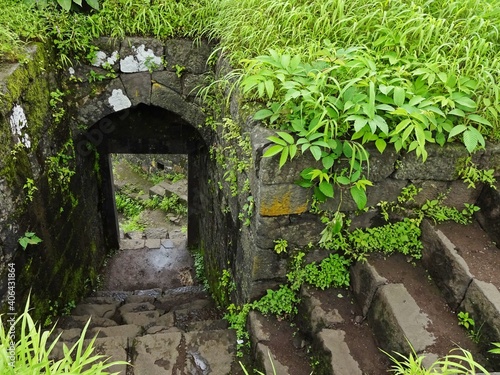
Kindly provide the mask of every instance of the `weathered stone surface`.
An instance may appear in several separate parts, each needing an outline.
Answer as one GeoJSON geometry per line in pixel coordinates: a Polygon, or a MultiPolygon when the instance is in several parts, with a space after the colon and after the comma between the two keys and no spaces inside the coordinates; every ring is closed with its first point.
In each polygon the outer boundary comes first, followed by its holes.
{"type": "Polygon", "coordinates": [[[146,239],[145,242],[145,247],[149,248],[150,249],[157,249],[161,247],[161,239],[157,238],[159,239],[146,239]]]}
{"type": "Polygon", "coordinates": [[[182,334],[178,332],[171,332],[152,335],[145,335],[134,340],[133,349],[135,355],[134,366],[134,375],[158,375],[173,374],[172,370],[176,364],[179,354],[179,346],[181,342],[182,334]]]}
{"type": "Polygon", "coordinates": [[[424,246],[422,260],[423,263],[440,289],[442,294],[452,309],[456,309],[464,297],[468,287],[473,277],[465,261],[457,252],[454,245],[441,231],[437,230],[431,225],[429,221],[425,220],[421,225],[422,233],[422,241],[424,246]]]}
{"type": "Polygon", "coordinates": [[[211,47],[206,43],[200,40],[199,44],[187,39],[178,39],[174,38],[166,41],[165,46],[165,57],[168,69],[176,71],[175,65],[185,68],[185,72],[188,73],[200,74],[207,71],[207,60],[211,52],[211,47]]]}
{"type": "Polygon", "coordinates": [[[150,104],[151,92],[151,74],[147,72],[142,72],[144,73],[139,73],[127,75],[123,75],[120,77],[125,88],[127,97],[129,98],[133,106],[137,105],[141,103],[148,105],[150,104]]]}
{"type": "Polygon", "coordinates": [[[486,169],[494,169],[494,175],[499,181],[500,173],[500,144],[493,144],[490,142],[486,142],[486,149],[482,152],[482,156],[479,164],[481,168],[486,169]]]}
{"type": "Polygon", "coordinates": [[[260,280],[268,278],[271,274],[274,278],[285,278],[287,271],[287,262],[285,259],[281,259],[275,251],[271,249],[264,249],[256,248],[252,260],[252,265],[250,279],[253,280],[260,280]]]}
{"type": "Polygon", "coordinates": [[[93,328],[90,332],[90,337],[94,337],[96,334],[98,338],[108,337],[118,337],[133,338],[137,336],[142,332],[142,328],[140,326],[132,324],[125,324],[125,325],[106,327],[97,327],[93,328]]]}
{"type": "Polygon", "coordinates": [[[55,330],[51,336],[55,339],[60,333],[61,335],[59,339],[59,340],[66,343],[70,342],[74,342],[78,340],[81,336],[82,330],[83,329],[79,328],[62,329],[59,328],[55,330]]]}
{"type": "Polygon", "coordinates": [[[277,216],[299,214],[304,213],[308,210],[311,199],[311,191],[294,184],[281,184],[279,185],[262,185],[260,191],[260,200],[257,208],[260,215],[265,216],[277,216]]]}
{"type": "Polygon", "coordinates": [[[417,159],[414,152],[407,153],[400,158],[400,162],[394,174],[394,178],[406,180],[433,180],[450,181],[456,179],[457,175],[457,167],[459,159],[467,157],[468,153],[464,146],[459,144],[447,144],[445,148],[438,145],[429,143],[425,145],[428,152],[428,158],[424,164],[421,158],[417,159]]]}
{"type": "Polygon", "coordinates": [[[303,297],[302,302],[306,311],[306,315],[310,317],[309,323],[311,332],[316,333],[325,328],[332,328],[336,325],[344,322],[344,319],[340,315],[337,309],[330,310],[326,310],[322,307],[321,300],[313,296],[308,290],[308,288],[302,288],[302,295],[303,297]]]}
{"type": "Polygon", "coordinates": [[[150,289],[136,290],[132,293],[135,295],[142,296],[150,296],[157,297],[162,295],[162,290],[159,288],[154,288],[150,289]]]}
{"type": "MultiPolygon", "coordinates": [[[[467,290],[465,297],[460,306],[460,310],[468,312],[478,326],[482,324],[481,333],[481,342],[487,343],[489,349],[490,342],[500,342],[500,292],[493,284],[474,279],[467,290]]],[[[498,359],[492,358],[498,366],[500,364],[498,359]]]]}
{"type": "Polygon", "coordinates": [[[351,268],[351,287],[356,297],[357,302],[361,306],[363,314],[365,317],[371,305],[374,296],[378,288],[382,285],[387,284],[387,279],[386,279],[378,274],[374,267],[367,262],[356,262],[351,268]]]}
{"type": "Polygon", "coordinates": [[[93,66],[101,67],[109,65],[115,72],[119,70],[119,52],[121,47],[121,43],[119,39],[107,37],[101,37],[96,39],[92,42],[98,49],[95,60],[91,62],[93,66]]]}
{"type": "Polygon", "coordinates": [[[226,320],[204,320],[200,321],[195,321],[185,324],[183,328],[186,332],[207,331],[216,331],[228,329],[228,324],[226,320]]]}
{"type": "Polygon", "coordinates": [[[483,190],[479,198],[477,204],[482,208],[476,215],[481,226],[487,231],[493,241],[498,245],[500,244],[500,183],[498,181],[496,190],[492,188],[486,187],[483,190]]]}
{"type": "MultiPolygon", "coordinates": [[[[279,169],[279,155],[271,157],[262,157],[259,168],[259,175],[261,183],[265,185],[288,184],[293,184],[300,179],[300,174],[304,168],[315,167],[322,168],[320,163],[315,161],[311,154],[307,153],[304,155],[300,155],[293,159],[293,162],[287,162],[279,169]]],[[[268,144],[271,141],[267,141],[268,144]]],[[[263,150],[265,153],[266,149],[263,150]]]]}
{"type": "Polygon", "coordinates": [[[124,240],[120,240],[120,249],[125,250],[134,250],[141,249],[145,247],[145,240],[143,239],[134,239],[136,240],[130,239],[122,239],[124,240]]]}
{"type": "Polygon", "coordinates": [[[174,326],[175,322],[175,316],[173,312],[169,312],[160,316],[159,317],[155,322],[156,327],[157,326],[161,326],[169,328],[174,326]]]}
{"type": "Polygon", "coordinates": [[[368,313],[368,317],[378,343],[381,348],[388,352],[395,351],[402,353],[411,352],[410,344],[418,354],[434,343],[435,339],[432,333],[428,332],[426,328],[430,322],[428,318],[420,309],[413,298],[402,284],[388,284],[379,287],[372,302],[371,308],[368,313]]]}
{"type": "Polygon", "coordinates": [[[78,315],[82,316],[87,315],[104,318],[108,318],[108,319],[112,318],[115,314],[119,304],[118,302],[111,304],[79,304],[72,312],[73,315],[78,315]]]}
{"type": "Polygon", "coordinates": [[[148,302],[143,302],[129,303],[129,302],[119,307],[119,312],[122,314],[130,312],[134,312],[149,311],[155,310],[155,307],[152,303],[148,302]]]}
{"type": "Polygon", "coordinates": [[[363,168],[364,172],[369,180],[373,182],[376,182],[384,180],[390,176],[394,172],[395,168],[396,161],[399,156],[392,147],[387,147],[381,155],[374,145],[366,144],[366,149],[369,153],[370,157],[369,162],[369,169],[364,165],[363,168]]]}
{"type": "Polygon", "coordinates": [[[190,332],[184,334],[186,341],[186,351],[187,357],[185,369],[187,373],[197,373],[194,371],[209,374],[231,375],[232,365],[235,360],[236,344],[236,337],[234,331],[230,330],[222,330],[218,331],[190,332]]]}
{"type": "Polygon", "coordinates": [[[135,312],[122,313],[122,318],[125,324],[131,324],[138,325],[144,327],[148,327],[154,325],[154,323],[159,317],[159,312],[156,310],[153,311],[135,312]]]}
{"type": "Polygon", "coordinates": [[[204,124],[205,116],[199,107],[191,103],[187,102],[177,93],[171,89],[157,83],[153,83],[151,99],[151,104],[168,110],[179,115],[183,119],[193,126],[200,126],[204,124]]]}
{"type": "Polygon", "coordinates": [[[290,370],[287,366],[281,363],[271,351],[269,347],[262,343],[258,343],[255,350],[255,356],[262,365],[265,374],[275,374],[286,375],[290,374],[290,370]]]}
{"type": "Polygon", "coordinates": [[[187,202],[187,185],[185,181],[183,180],[178,181],[174,183],[173,183],[166,180],[161,182],[158,185],[165,190],[164,195],[168,197],[172,195],[173,194],[177,194],[175,195],[179,196],[180,200],[185,202],[186,204],[187,202]]]}
{"type": "Polygon", "coordinates": [[[179,94],[183,94],[183,92],[180,78],[179,78],[175,72],[164,70],[166,71],[158,71],[152,73],[152,81],[160,84],[171,89],[179,94]]]}
{"type": "Polygon", "coordinates": [[[360,369],[358,364],[350,354],[350,350],[345,341],[345,332],[341,330],[324,329],[319,332],[318,337],[325,351],[331,354],[331,361],[332,375],[362,375],[362,371],[360,369]]]}
{"type": "Polygon", "coordinates": [[[475,204],[478,198],[481,193],[483,187],[483,183],[477,183],[475,189],[469,188],[467,184],[460,180],[456,180],[449,183],[446,198],[443,203],[448,206],[455,207],[460,210],[464,209],[465,207],[464,203],[475,204]]]}
{"type": "Polygon", "coordinates": [[[122,42],[120,52],[120,70],[124,73],[131,73],[163,70],[164,68],[162,60],[164,49],[161,41],[149,38],[137,38],[127,38],[122,42]]]}
{"type": "Polygon", "coordinates": [[[152,304],[155,300],[155,298],[154,296],[142,295],[131,295],[126,298],[125,303],[129,304],[134,303],[142,303],[147,302],[152,304]]]}
{"type": "Polygon", "coordinates": [[[202,74],[187,74],[183,79],[183,87],[182,92],[183,96],[188,98],[192,98],[196,97],[200,88],[206,86],[206,75],[202,74]]]}
{"type": "Polygon", "coordinates": [[[146,228],[145,231],[145,235],[147,239],[163,239],[167,238],[168,234],[168,229],[166,228],[146,228]]]}
{"type": "MultiPolygon", "coordinates": [[[[126,337],[109,337],[105,338],[96,338],[94,345],[95,349],[94,354],[99,354],[111,357],[109,361],[121,361],[125,362],[124,364],[116,365],[110,367],[107,371],[114,373],[125,374],[127,367],[127,353],[128,343],[126,337]]],[[[88,345],[90,341],[85,339],[85,345],[88,345]]]]}
{"type": "Polygon", "coordinates": [[[248,318],[248,322],[250,337],[252,341],[252,344],[255,348],[259,342],[268,342],[271,338],[271,333],[264,330],[262,320],[265,319],[262,314],[256,311],[250,311],[248,318]]]}
{"type": "Polygon", "coordinates": [[[70,316],[62,317],[59,321],[57,326],[65,329],[80,328],[84,326],[90,319],[90,323],[88,327],[90,329],[97,327],[102,327],[115,326],[118,324],[114,320],[106,318],[102,318],[97,316],[84,315],[80,316],[72,315],[70,316]]]}
{"type": "Polygon", "coordinates": [[[96,123],[104,117],[110,114],[130,107],[132,104],[126,95],[126,91],[121,79],[117,78],[110,81],[104,86],[104,90],[97,94],[91,94],[81,100],[78,104],[80,108],[78,114],[78,121],[89,126],[96,123]]]}

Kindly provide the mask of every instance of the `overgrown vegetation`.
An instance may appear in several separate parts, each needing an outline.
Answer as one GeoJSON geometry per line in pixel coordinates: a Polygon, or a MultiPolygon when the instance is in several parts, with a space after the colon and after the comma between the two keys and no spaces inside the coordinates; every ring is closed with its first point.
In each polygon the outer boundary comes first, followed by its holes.
{"type": "Polygon", "coordinates": [[[39,374],[56,375],[61,374],[102,375],[111,374],[106,370],[115,365],[128,365],[125,361],[108,362],[104,356],[94,354],[95,337],[86,345],[84,345],[85,337],[90,321],[84,327],[78,340],[69,348],[63,343],[64,350],[60,359],[54,358],[55,349],[61,335],[53,339],[55,327],[50,330],[44,330],[34,322],[29,312],[29,297],[24,310],[18,317],[6,318],[2,316],[0,327],[0,372],[5,375],[24,374],[39,374]]]}

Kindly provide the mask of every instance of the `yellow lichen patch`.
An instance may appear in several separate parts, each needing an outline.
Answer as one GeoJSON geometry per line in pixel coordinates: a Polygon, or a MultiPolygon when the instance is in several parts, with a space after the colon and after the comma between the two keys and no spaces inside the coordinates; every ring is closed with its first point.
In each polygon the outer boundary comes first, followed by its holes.
{"type": "Polygon", "coordinates": [[[308,201],[301,201],[297,199],[291,199],[295,198],[290,190],[283,193],[277,189],[276,194],[264,196],[261,202],[259,213],[263,216],[275,216],[295,214],[300,214],[306,212],[308,208],[308,201]]]}

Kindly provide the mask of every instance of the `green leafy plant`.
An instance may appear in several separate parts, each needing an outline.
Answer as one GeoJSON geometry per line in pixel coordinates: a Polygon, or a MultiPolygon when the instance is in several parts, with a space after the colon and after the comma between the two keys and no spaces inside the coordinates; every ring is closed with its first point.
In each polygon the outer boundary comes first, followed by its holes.
{"type": "Polygon", "coordinates": [[[21,246],[22,246],[23,250],[26,250],[27,246],[30,245],[35,245],[43,241],[33,232],[26,232],[18,241],[21,246]]]}
{"type": "Polygon", "coordinates": [[[481,335],[480,330],[481,332],[481,327],[476,330],[475,326],[475,322],[474,319],[470,316],[468,312],[461,311],[457,315],[458,320],[458,324],[462,326],[467,330],[469,338],[475,343],[479,343],[481,335]]]}
{"type": "Polygon", "coordinates": [[[23,188],[26,192],[26,201],[28,202],[32,202],[34,194],[38,189],[35,185],[35,183],[33,179],[29,178],[27,178],[26,182],[23,186],[23,188]]]}
{"type": "Polygon", "coordinates": [[[76,174],[73,166],[75,161],[75,151],[73,142],[71,139],[65,143],[57,154],[50,156],[46,159],[47,175],[49,184],[54,194],[58,187],[62,193],[69,193],[69,187],[72,177],[76,174]]]}
{"type": "Polygon", "coordinates": [[[175,69],[175,74],[176,74],[178,78],[181,78],[183,74],[187,67],[176,64],[172,67],[175,69]]]}
{"type": "Polygon", "coordinates": [[[29,297],[24,310],[13,322],[8,320],[9,326],[5,325],[3,318],[0,327],[0,366],[0,372],[5,375],[41,373],[49,375],[66,374],[95,375],[99,374],[104,375],[111,374],[106,370],[116,365],[128,365],[127,362],[120,361],[110,362],[104,356],[94,354],[95,336],[86,346],[84,343],[90,320],[86,324],[78,340],[69,348],[63,343],[63,355],[61,359],[53,358],[54,350],[61,336],[53,337],[54,326],[51,330],[44,330],[36,325],[29,313],[29,297]]]}
{"type": "Polygon", "coordinates": [[[65,111],[64,107],[62,105],[65,94],[58,89],[57,90],[50,92],[51,99],[49,100],[49,104],[52,109],[52,117],[53,117],[56,124],[60,123],[66,112],[65,111]]]}
{"type": "Polygon", "coordinates": [[[288,241],[284,239],[278,239],[273,241],[275,245],[274,246],[274,250],[277,254],[286,253],[288,248],[288,241]]]}
{"type": "Polygon", "coordinates": [[[457,174],[464,182],[468,184],[468,188],[476,188],[476,183],[484,183],[490,187],[496,190],[496,180],[494,176],[495,171],[492,169],[487,169],[489,170],[479,168],[472,160],[472,157],[468,156],[470,157],[465,158],[461,164],[458,168],[457,174]]]}
{"type": "MultiPolygon", "coordinates": [[[[62,8],[66,11],[68,11],[72,8],[73,4],[78,5],[76,6],[82,7],[82,0],[57,0],[57,2],[61,8],[62,8]]],[[[99,9],[99,1],[97,0],[85,0],[86,3],[91,7],[97,10],[99,9]]]]}

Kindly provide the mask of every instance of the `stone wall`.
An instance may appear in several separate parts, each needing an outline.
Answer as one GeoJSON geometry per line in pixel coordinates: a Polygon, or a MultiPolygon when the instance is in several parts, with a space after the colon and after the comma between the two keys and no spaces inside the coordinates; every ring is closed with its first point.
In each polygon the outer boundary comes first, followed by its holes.
{"type": "Polygon", "coordinates": [[[5,64],[1,66],[0,81],[1,92],[0,125],[1,129],[0,170],[0,256],[0,298],[5,301],[7,294],[15,291],[17,305],[16,312],[20,310],[30,290],[35,319],[41,318],[49,309],[58,310],[70,301],[78,300],[84,292],[96,286],[99,268],[105,255],[100,216],[97,203],[98,175],[95,170],[95,154],[83,158],[75,151],[74,142],[68,123],[69,113],[63,102],[52,100],[64,89],[58,85],[60,78],[53,68],[53,57],[43,44],[31,47],[31,59],[24,64],[5,64]],[[28,245],[24,251],[18,241],[27,232],[31,232],[41,239],[42,243],[28,245]],[[6,274],[8,264],[15,264],[15,276],[6,274]]]}
{"type": "MultiPolygon", "coordinates": [[[[277,158],[261,157],[271,142],[266,138],[273,134],[251,118],[256,109],[243,102],[236,91],[227,88],[210,95],[210,102],[202,103],[196,92],[207,83],[206,77],[221,77],[231,69],[222,58],[213,67],[207,64],[213,47],[205,41],[197,44],[185,39],[173,39],[163,42],[153,39],[131,38],[121,41],[103,38],[95,42],[98,48],[92,65],[78,64],[60,73],[50,73],[50,56],[41,48],[33,49],[33,60],[24,65],[3,66],[1,75],[3,98],[1,104],[2,147],[0,162],[0,203],[3,209],[0,218],[0,296],[7,296],[6,264],[16,262],[20,301],[31,287],[41,315],[56,303],[60,307],[95,287],[99,267],[107,253],[117,246],[117,231],[109,163],[109,153],[188,154],[189,214],[189,244],[199,247],[204,254],[208,279],[214,291],[231,291],[231,298],[239,303],[258,297],[286,279],[287,257],[274,253],[274,239],[286,239],[291,249],[298,249],[317,242],[323,227],[319,217],[311,212],[312,191],[294,184],[303,168],[315,164],[310,156],[300,156],[280,169],[277,158]],[[23,251],[17,241],[27,231],[35,232],[44,241],[23,251]],[[29,178],[34,180],[33,201],[29,201],[26,184],[29,178]],[[230,273],[235,289],[220,280],[224,273],[230,273]],[[57,89],[66,94],[62,102],[52,100],[57,89]],[[203,108],[209,104],[212,111],[209,118],[203,108]]],[[[423,188],[416,201],[423,202],[443,192],[448,192],[447,204],[461,207],[466,202],[475,203],[482,189],[468,189],[456,176],[457,165],[467,154],[463,147],[452,145],[445,148],[429,145],[429,157],[425,164],[415,159],[414,154],[400,155],[388,150],[382,155],[370,148],[370,178],[375,185],[368,188],[368,206],[374,206],[382,200],[394,201],[403,187],[411,183],[423,188]]],[[[355,215],[356,206],[347,193],[343,195],[341,208],[356,226],[372,226],[377,215],[376,209],[370,209],[359,216],[355,215]]],[[[479,166],[500,170],[500,147],[491,145],[486,150],[473,156],[479,166]]],[[[338,208],[340,194],[336,191],[336,199],[323,205],[322,209],[338,208]]],[[[219,293],[220,302],[229,302],[224,293],[219,293]]],[[[320,251],[311,251],[311,257],[322,257],[320,251]]]]}

